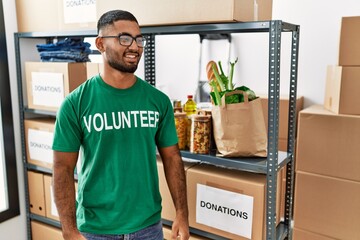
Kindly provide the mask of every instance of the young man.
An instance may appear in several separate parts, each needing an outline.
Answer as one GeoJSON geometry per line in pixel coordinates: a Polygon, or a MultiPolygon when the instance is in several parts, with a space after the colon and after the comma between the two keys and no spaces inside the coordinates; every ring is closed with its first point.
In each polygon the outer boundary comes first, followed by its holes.
{"type": "Polygon", "coordinates": [[[186,190],[186,183],[183,164],[178,147],[172,105],[167,96],[149,84],[134,75],[141,57],[146,41],[141,34],[137,20],[131,13],[115,9],[104,14],[98,21],[98,36],[95,43],[103,58],[104,70],[100,74],[91,78],[67,96],[57,115],[53,146],[54,154],[53,183],[55,202],[59,213],[64,238],[73,240],[86,239],[151,239],[158,240],[163,239],[161,219],[161,197],[159,191],[156,158],[156,147],[162,159],[168,184],[176,210],[176,217],[172,226],[172,238],[184,240],[189,238],[188,213],[186,190]],[[74,172],[80,149],[82,149],[80,171],[78,177],[78,196],[75,202],[74,172]]]}

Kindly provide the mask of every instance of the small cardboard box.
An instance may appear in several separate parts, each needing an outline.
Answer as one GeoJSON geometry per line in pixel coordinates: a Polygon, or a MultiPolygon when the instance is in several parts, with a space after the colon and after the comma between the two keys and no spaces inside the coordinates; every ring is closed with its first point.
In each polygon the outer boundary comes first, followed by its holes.
{"type": "Polygon", "coordinates": [[[19,32],[55,31],[74,30],[78,31],[81,30],[89,30],[96,29],[96,1],[74,1],[54,0],[50,1],[44,0],[16,0],[16,6],[18,29],[19,32]],[[39,9],[47,9],[41,12],[39,15],[39,9]]]}
{"type": "MultiPolygon", "coordinates": [[[[162,218],[167,220],[172,221],[175,219],[176,214],[175,209],[171,195],[167,184],[163,167],[163,163],[158,155],[157,164],[159,179],[159,184],[160,192],[162,199],[162,218]]],[[[197,164],[198,163],[184,162],[184,167],[185,173],[186,175],[187,170],[193,166],[197,164]]]]}
{"type": "Polygon", "coordinates": [[[294,204],[294,228],[298,228],[334,239],[360,239],[360,182],[353,181],[299,171],[297,171],[296,176],[294,204]]]}
{"type": "Polygon", "coordinates": [[[37,109],[51,111],[57,111],[65,97],[68,94],[82,83],[86,81],[86,63],[51,62],[26,62],[25,65],[27,92],[28,107],[32,109],[37,109]]]}
{"type": "Polygon", "coordinates": [[[360,133],[360,116],[350,115],[338,115],[326,109],[321,105],[313,105],[301,111],[299,116],[298,134],[296,156],[296,171],[301,171],[346,179],[360,182],[360,163],[359,159],[360,133]]]}
{"type": "Polygon", "coordinates": [[[34,221],[31,221],[31,228],[32,240],[46,240],[44,239],[53,240],[63,240],[61,229],[42,223],[34,221]]]}
{"type": "Polygon", "coordinates": [[[321,235],[307,231],[296,228],[293,228],[293,240],[336,240],[333,238],[331,238],[321,235]]]}
{"type": "Polygon", "coordinates": [[[44,182],[44,176],[43,174],[31,171],[28,171],[28,180],[29,200],[29,206],[30,212],[45,217],[46,207],[45,203],[44,182]]]}
{"type": "Polygon", "coordinates": [[[97,8],[98,18],[104,13],[109,10],[117,9],[125,9],[133,13],[141,26],[152,25],[161,25],[182,24],[220,22],[248,21],[267,20],[272,20],[272,0],[224,0],[220,1],[198,0],[181,0],[183,1],[171,0],[166,1],[158,0],[149,1],[145,0],[117,1],[104,0],[102,1],[98,1],[97,8]]]}
{"type": "Polygon", "coordinates": [[[326,85],[324,105],[326,109],[338,114],[347,114],[360,115],[360,100],[359,96],[360,82],[360,66],[347,67],[341,66],[327,66],[327,72],[326,85]]]}
{"type": "Polygon", "coordinates": [[[360,38],[360,16],[353,16],[351,17],[343,17],[341,24],[340,42],[339,57],[339,64],[337,65],[344,66],[360,66],[360,44],[359,46],[360,38]]]}
{"type": "MultiPolygon", "coordinates": [[[[287,96],[280,96],[279,107],[279,143],[281,139],[283,143],[279,144],[279,150],[284,151],[286,151],[288,135],[289,111],[289,97],[287,96]]],[[[260,96],[262,104],[263,109],[263,113],[266,126],[266,129],[268,129],[268,98],[264,96],[260,96]]],[[[302,96],[298,96],[296,100],[296,115],[298,116],[299,111],[303,109],[304,97],[302,96]]],[[[294,124],[296,124],[295,129],[296,131],[297,126],[297,122],[294,124]]]]}
{"type": "MultiPolygon", "coordinates": [[[[230,239],[245,239],[262,240],[265,236],[265,219],[266,213],[265,209],[266,187],[266,176],[262,174],[258,174],[223,168],[210,165],[200,164],[187,170],[189,217],[189,223],[191,227],[230,239]]],[[[278,224],[280,220],[279,211],[280,210],[281,178],[282,174],[278,174],[277,184],[276,221],[278,224]]]]}
{"type": "Polygon", "coordinates": [[[39,166],[51,169],[53,165],[53,154],[52,147],[54,131],[55,123],[55,118],[36,118],[34,119],[25,119],[24,121],[26,145],[27,162],[39,166]]]}

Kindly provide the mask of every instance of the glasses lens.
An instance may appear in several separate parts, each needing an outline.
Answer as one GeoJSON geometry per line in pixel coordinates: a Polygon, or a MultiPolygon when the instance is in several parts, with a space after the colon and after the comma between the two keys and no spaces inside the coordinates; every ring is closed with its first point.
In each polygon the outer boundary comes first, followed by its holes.
{"type": "Polygon", "coordinates": [[[146,39],[143,37],[137,37],[136,40],[137,45],[140,47],[144,47],[146,44],[146,39]]]}
{"type": "Polygon", "coordinates": [[[133,38],[132,36],[126,35],[120,35],[119,38],[119,43],[124,46],[130,46],[132,43],[134,39],[138,47],[144,47],[146,43],[146,39],[144,37],[140,36],[133,38]]]}
{"type": "Polygon", "coordinates": [[[126,46],[130,46],[132,44],[133,38],[131,36],[125,35],[120,35],[119,37],[119,41],[121,45],[126,46]]]}

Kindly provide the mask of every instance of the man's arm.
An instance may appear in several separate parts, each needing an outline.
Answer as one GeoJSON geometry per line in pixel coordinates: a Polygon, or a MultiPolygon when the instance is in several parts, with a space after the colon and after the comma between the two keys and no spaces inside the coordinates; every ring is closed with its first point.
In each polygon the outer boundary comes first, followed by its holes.
{"type": "Polygon", "coordinates": [[[184,167],[180,153],[177,145],[164,148],[159,148],[159,152],[163,162],[164,169],[165,175],[170,192],[174,203],[176,212],[176,216],[172,226],[172,239],[179,239],[177,238],[179,235],[181,240],[185,240],[189,239],[188,209],[187,200],[186,178],[185,176],[184,167]]]}
{"type": "Polygon", "coordinates": [[[62,232],[64,239],[69,240],[78,240],[85,239],[80,233],[77,228],[76,219],[75,191],[74,172],[78,157],[78,152],[62,152],[54,151],[53,176],[53,186],[55,203],[59,214],[60,220],[62,227],[62,232]]]}

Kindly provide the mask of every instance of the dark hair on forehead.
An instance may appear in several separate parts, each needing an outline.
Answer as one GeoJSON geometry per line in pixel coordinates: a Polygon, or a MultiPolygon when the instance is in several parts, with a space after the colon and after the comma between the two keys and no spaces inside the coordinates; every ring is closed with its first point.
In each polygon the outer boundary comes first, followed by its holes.
{"type": "Polygon", "coordinates": [[[97,24],[97,28],[98,34],[100,30],[108,26],[109,25],[113,25],[114,22],[121,20],[133,21],[137,23],[139,23],[138,22],[135,16],[131,13],[127,11],[121,10],[112,10],[103,14],[99,19],[97,24]]]}

